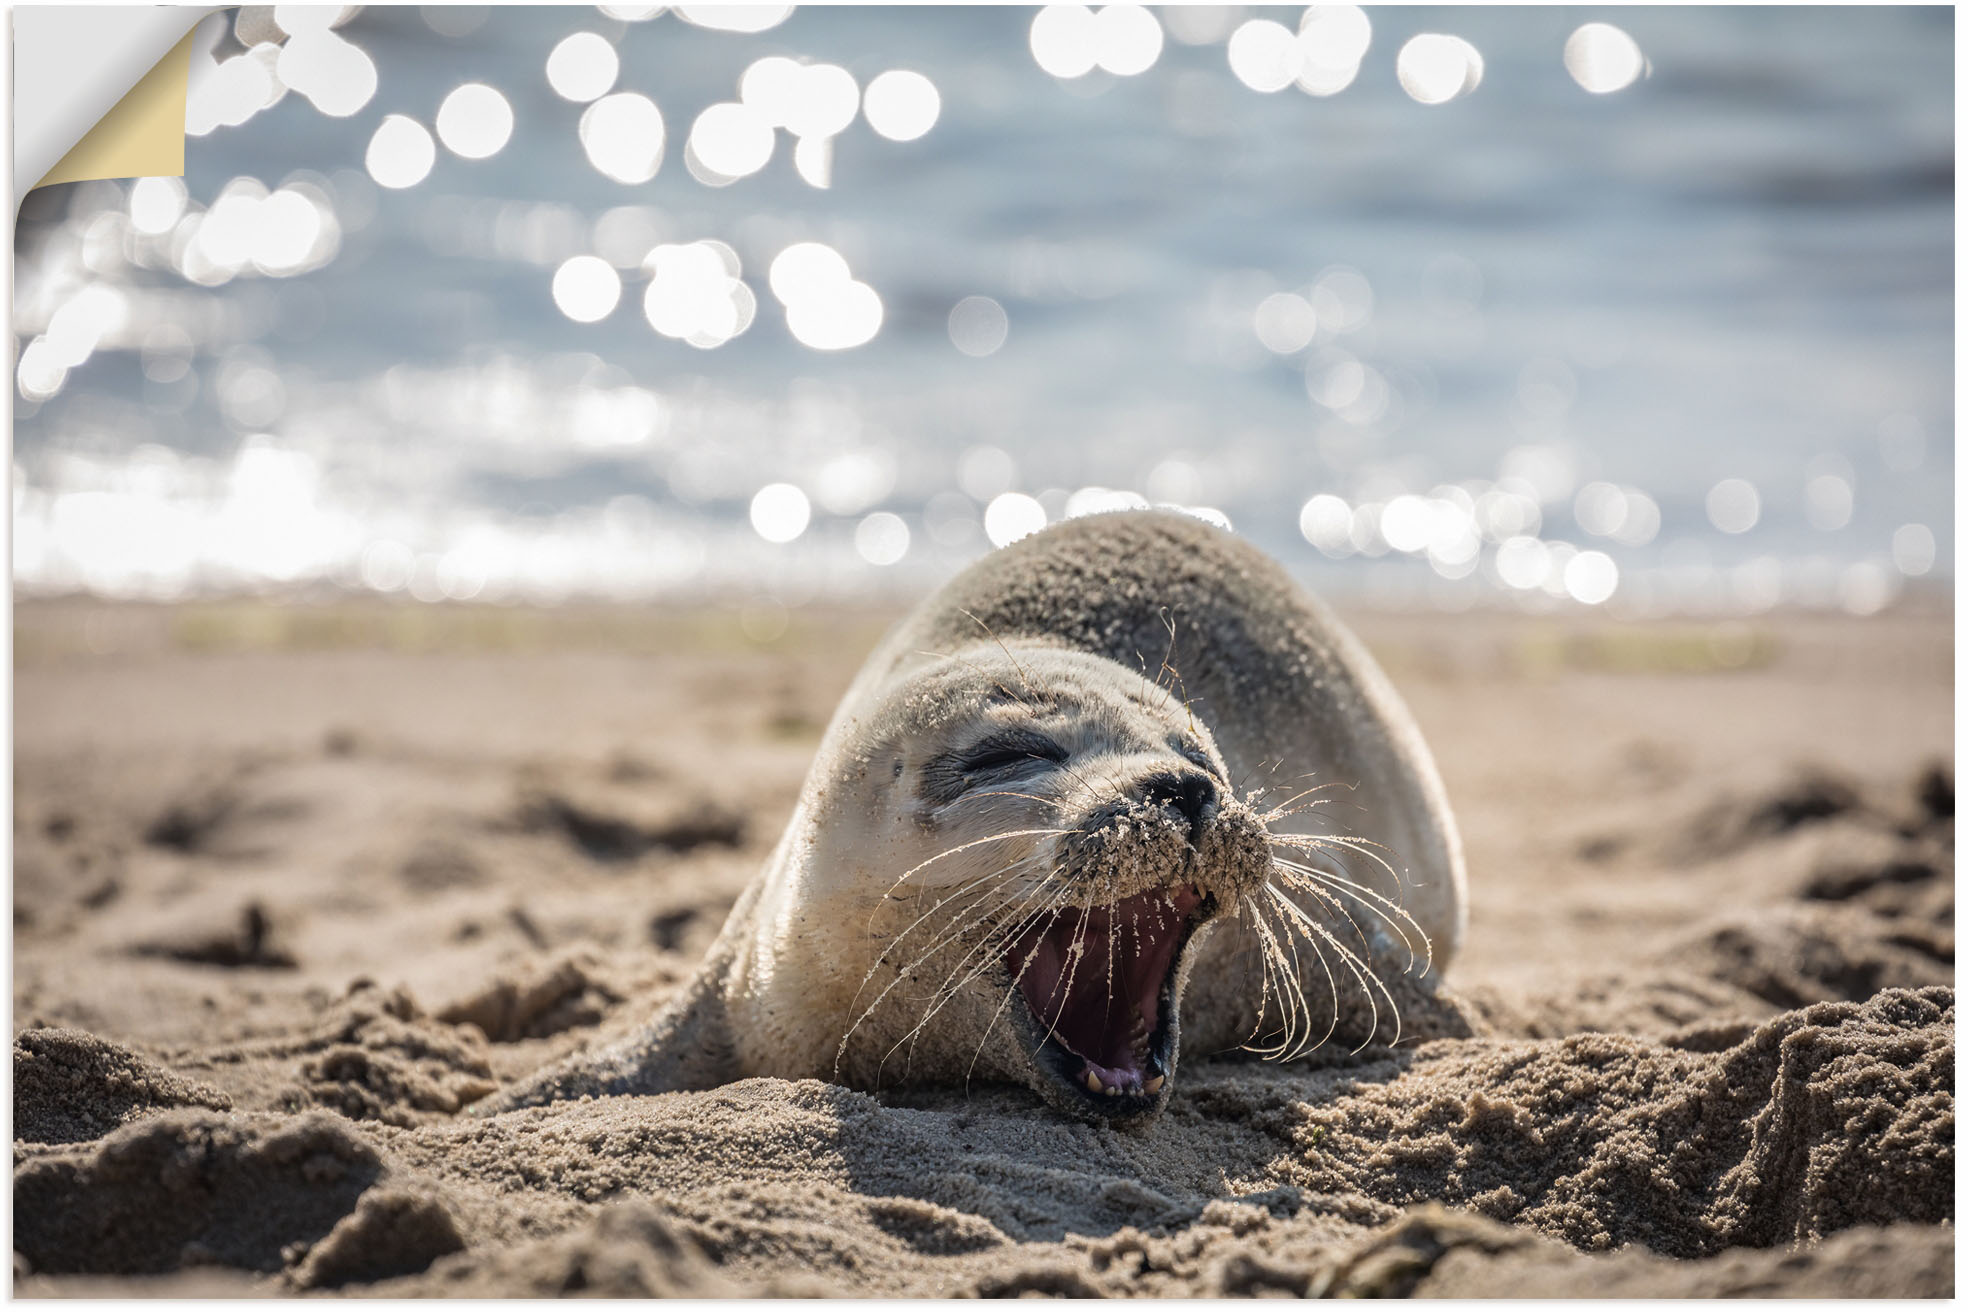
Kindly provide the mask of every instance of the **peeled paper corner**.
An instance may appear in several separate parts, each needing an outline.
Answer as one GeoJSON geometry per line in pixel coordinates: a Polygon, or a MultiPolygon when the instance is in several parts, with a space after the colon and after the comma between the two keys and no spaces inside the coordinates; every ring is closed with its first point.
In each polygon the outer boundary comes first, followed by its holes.
{"type": "Polygon", "coordinates": [[[93,179],[183,174],[185,112],[192,29],[212,7],[23,5],[13,7],[13,192],[16,204],[34,187],[93,179]]]}

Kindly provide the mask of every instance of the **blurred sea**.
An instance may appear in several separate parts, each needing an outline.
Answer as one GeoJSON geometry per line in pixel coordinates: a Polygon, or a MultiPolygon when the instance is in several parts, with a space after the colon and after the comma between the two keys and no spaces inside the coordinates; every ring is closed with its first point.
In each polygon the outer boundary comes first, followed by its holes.
{"type": "MultiPolygon", "coordinates": [[[[1603,606],[1626,613],[1748,613],[1787,603],[1875,612],[1917,578],[1949,578],[1953,544],[1953,12],[1947,8],[1376,8],[1356,77],[1332,95],[1254,90],[1252,19],[1299,31],[1304,9],[1153,11],[1162,42],[1144,72],[1055,77],[1035,59],[1033,9],[802,8],[758,32],[717,31],[690,7],[632,21],[577,7],[228,11],[197,58],[184,184],[79,183],[32,193],[17,225],[14,564],[17,591],[167,598],[244,590],[364,590],[477,600],[713,595],[778,601],[917,590],[1041,519],[1145,499],[1220,517],[1329,595],[1392,606],[1603,606]],[[885,70],[914,70],[935,87],[934,125],[911,141],[878,134],[864,107],[838,132],[776,130],[756,171],[761,104],[694,124],[766,56],[839,66],[862,91],[885,70]],[[611,94],[640,93],[661,113],[661,164],[648,182],[625,183],[655,142],[633,105],[612,120],[548,85],[548,53],[585,30],[618,54],[611,94]],[[1481,54],[1481,82],[1438,105],[1402,86],[1397,55],[1418,33],[1454,34],[1481,54]],[[1593,95],[1566,69],[1566,40],[1585,22],[1614,24],[1644,53],[1645,77],[1593,95]],[[499,135],[497,106],[440,123],[440,103],[468,81],[496,88],[514,128],[489,158],[465,158],[499,135]],[[832,251],[773,269],[797,242],[832,251]]],[[[785,114],[827,117],[820,77],[792,81],[785,114]]]]}

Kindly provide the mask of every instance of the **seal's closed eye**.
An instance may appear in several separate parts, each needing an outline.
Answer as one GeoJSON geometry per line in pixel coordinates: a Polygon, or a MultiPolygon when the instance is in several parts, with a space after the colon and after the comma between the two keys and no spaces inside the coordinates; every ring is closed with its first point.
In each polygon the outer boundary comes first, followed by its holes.
{"type": "Polygon", "coordinates": [[[1056,763],[1064,763],[1070,755],[1064,747],[1039,734],[1014,732],[996,735],[972,747],[960,757],[957,768],[964,774],[983,774],[1025,765],[1036,759],[1056,763]]]}
{"type": "Polygon", "coordinates": [[[963,748],[934,759],[923,770],[922,793],[927,800],[939,804],[951,803],[975,787],[1001,782],[1021,769],[1041,763],[1062,764],[1070,758],[1068,750],[1048,737],[1030,730],[1001,730],[963,748]]]}

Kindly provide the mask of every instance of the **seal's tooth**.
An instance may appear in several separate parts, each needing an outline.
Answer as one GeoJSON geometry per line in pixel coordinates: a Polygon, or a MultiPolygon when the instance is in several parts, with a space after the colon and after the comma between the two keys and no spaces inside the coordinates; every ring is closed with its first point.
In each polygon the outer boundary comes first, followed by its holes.
{"type": "Polygon", "coordinates": [[[1100,1093],[1104,1090],[1102,1084],[1096,1073],[1090,1067],[1085,1073],[1085,1080],[1088,1087],[1093,1093],[1100,1093]]]}
{"type": "Polygon", "coordinates": [[[1161,1075],[1156,1075],[1147,1080],[1143,1086],[1143,1091],[1147,1094],[1152,1095],[1159,1092],[1165,1081],[1165,1077],[1161,1075]]]}

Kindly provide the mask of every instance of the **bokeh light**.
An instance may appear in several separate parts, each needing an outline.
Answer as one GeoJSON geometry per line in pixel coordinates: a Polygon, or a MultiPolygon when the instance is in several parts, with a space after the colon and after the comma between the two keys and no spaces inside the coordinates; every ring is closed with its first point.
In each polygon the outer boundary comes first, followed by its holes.
{"type": "Polygon", "coordinates": [[[801,489],[791,484],[781,482],[766,485],[752,497],[749,512],[750,522],[757,533],[768,542],[782,544],[795,540],[805,532],[811,517],[811,508],[807,497],[801,489]]]}
{"type": "Polygon", "coordinates": [[[1596,481],[1587,484],[1578,491],[1573,507],[1574,517],[1583,530],[1596,536],[1609,537],[1615,535],[1624,523],[1628,512],[1626,496],[1620,488],[1608,482],[1596,481]]]}
{"type": "Polygon", "coordinates": [[[948,330],[951,341],[965,355],[980,358],[992,355],[1004,345],[1008,335],[1008,318],[1002,306],[993,298],[982,296],[968,296],[959,301],[951,311],[948,322],[948,330]]]}
{"type": "Polygon", "coordinates": [[[1305,540],[1329,557],[1342,558],[1352,553],[1351,533],[1352,511],[1344,499],[1331,493],[1320,493],[1308,499],[1301,508],[1298,521],[1300,531],[1305,540]]]}
{"type": "Polygon", "coordinates": [[[1253,317],[1253,331],[1267,349],[1278,355],[1295,354],[1311,344],[1316,334],[1318,322],[1316,313],[1309,301],[1296,293],[1278,292],[1266,297],[1258,306],[1253,317]]]}
{"type": "Polygon", "coordinates": [[[1566,69],[1583,89],[1596,94],[1606,94],[1624,89],[1640,78],[1646,69],[1646,61],[1634,39],[1624,31],[1608,23],[1592,22],[1577,28],[1566,41],[1563,57],[1566,69]]]}
{"type": "Polygon", "coordinates": [[[490,7],[485,5],[435,4],[419,6],[419,13],[426,25],[439,35],[455,39],[467,37],[480,29],[489,15],[490,7]]]}
{"type": "Polygon", "coordinates": [[[621,280],[615,269],[606,261],[597,256],[583,255],[565,260],[556,271],[550,288],[556,307],[571,320],[581,323],[597,322],[612,313],[621,298],[621,280]]]}
{"type": "Polygon", "coordinates": [[[660,245],[650,252],[646,265],[653,277],[644,297],[644,315],[652,327],[663,336],[682,340],[700,349],[715,349],[747,330],[756,316],[756,296],[740,278],[741,268],[735,252],[722,242],[706,240],[688,243],[660,245]]]}
{"type": "Polygon", "coordinates": [[[809,64],[801,67],[797,79],[793,81],[784,109],[786,129],[803,138],[833,137],[853,123],[859,111],[861,99],[860,89],[851,73],[841,66],[832,64],[809,64]]]}
{"type": "Polygon", "coordinates": [[[1862,616],[1876,614],[1892,601],[1900,586],[1900,579],[1877,561],[1853,562],[1839,572],[1837,587],[1838,600],[1842,609],[1853,615],[1862,616]]]}
{"type": "Polygon", "coordinates": [[[156,235],[170,231],[185,211],[187,200],[186,189],[181,179],[174,177],[144,177],[136,180],[131,189],[129,207],[132,225],[140,234],[156,235]]]}
{"type": "Polygon", "coordinates": [[[686,21],[704,28],[731,33],[750,34],[766,31],[785,21],[793,11],[793,5],[747,4],[685,4],[674,6],[675,12],[686,21]]]}
{"type": "Polygon", "coordinates": [[[1097,66],[1106,72],[1119,76],[1133,76],[1145,72],[1157,62],[1164,45],[1162,28],[1150,10],[1138,4],[1120,3],[1105,6],[1094,14],[1093,36],[1097,66]]]}
{"type": "Polygon", "coordinates": [[[440,105],[435,123],[438,137],[453,153],[468,159],[485,159],[497,154],[510,141],[514,126],[514,116],[510,104],[497,89],[482,83],[466,83],[453,90],[440,105]]]}
{"type": "Polygon", "coordinates": [[[957,471],[958,486],[970,498],[981,503],[987,503],[1000,493],[1011,489],[1017,480],[1018,468],[1015,459],[999,446],[982,445],[968,448],[959,459],[957,471]]]}
{"type": "Polygon", "coordinates": [[[1147,508],[1150,504],[1146,498],[1135,492],[1098,486],[1087,486],[1074,491],[1065,499],[1061,519],[1068,519],[1123,510],[1147,508]]]}
{"type": "Polygon", "coordinates": [[[1334,95],[1352,84],[1371,45],[1372,25],[1363,8],[1351,4],[1310,5],[1302,15],[1297,38],[1300,66],[1295,80],[1300,89],[1315,96],[1334,95]]]}
{"type": "Polygon", "coordinates": [[[908,552],[911,536],[907,523],[900,517],[890,512],[876,512],[863,518],[856,527],[854,539],[856,549],[860,556],[870,564],[878,566],[889,566],[899,562],[908,552]]]}
{"type": "Polygon", "coordinates": [[[1742,534],[1755,527],[1761,516],[1761,498],[1755,486],[1742,478],[1729,478],[1716,483],[1708,492],[1705,499],[1705,508],[1710,521],[1716,529],[1729,534],[1742,534]]]}
{"type": "Polygon", "coordinates": [[[1474,91],[1482,80],[1484,65],[1479,52],[1465,39],[1448,34],[1424,33],[1411,38],[1397,55],[1396,72],[1401,86],[1416,101],[1429,105],[1442,104],[1474,91]]]}
{"type": "Polygon", "coordinates": [[[436,149],[429,132],[415,120],[401,114],[393,114],[384,118],[371,139],[365,155],[365,166],[369,174],[379,185],[393,189],[405,189],[416,185],[427,177],[435,163],[436,149]]]}
{"type": "Polygon", "coordinates": [[[1587,605],[1598,605],[1610,599],[1617,589],[1619,578],[1618,567],[1611,557],[1599,551],[1590,550],[1580,552],[1569,560],[1564,567],[1563,580],[1565,590],[1574,600],[1587,605]]]}
{"type": "Polygon", "coordinates": [[[756,173],[770,160],[775,142],[774,126],[758,111],[740,102],[724,102],[708,106],[695,120],[687,141],[687,149],[709,177],[693,169],[699,180],[721,185],[756,173]]]}
{"type": "Polygon", "coordinates": [[[872,79],[863,95],[862,111],[871,128],[882,137],[899,142],[915,140],[925,135],[934,125],[940,113],[940,97],[930,78],[910,70],[889,70],[872,79]]]}
{"type": "Polygon", "coordinates": [[[1042,70],[1060,79],[1077,78],[1091,72],[1098,62],[1099,46],[1094,15],[1087,6],[1074,4],[1048,4],[1034,17],[1029,34],[1029,43],[1034,59],[1042,70]]]}
{"type": "Polygon", "coordinates": [[[851,277],[847,261],[832,247],[816,242],[802,242],[787,246],[769,265],[768,283],[775,296],[786,305],[851,277]]]}
{"type": "Polygon", "coordinates": [[[1936,560],[1936,545],[1933,533],[1925,524],[1909,523],[1896,528],[1891,541],[1892,556],[1896,566],[1903,574],[1910,576],[1926,575],[1933,567],[1936,560]]]}
{"type": "Polygon", "coordinates": [[[1230,36],[1226,51],[1232,73],[1245,87],[1264,93],[1275,93],[1291,85],[1305,68],[1304,50],[1294,33],[1282,24],[1270,19],[1252,19],[1239,26],[1230,36]]]}
{"type": "Polygon", "coordinates": [[[833,141],[832,137],[802,137],[797,140],[794,151],[795,169],[804,182],[817,189],[828,189],[832,186],[833,141]]]}
{"type": "Polygon", "coordinates": [[[983,523],[985,534],[993,546],[1001,547],[1037,532],[1047,525],[1046,511],[1039,501],[1028,495],[1015,492],[1005,492],[993,498],[985,509],[983,523]]]}
{"type": "Polygon", "coordinates": [[[803,75],[803,67],[798,61],[782,55],[769,55],[752,62],[740,77],[739,92],[741,102],[760,113],[774,128],[790,128],[796,111],[803,75]]]}
{"type": "Polygon", "coordinates": [[[582,114],[577,132],[590,163],[605,176],[627,185],[638,185],[654,178],[660,167],[665,147],[665,131],[661,113],[654,103],[639,93],[616,93],[594,101],[582,114]]]}
{"type": "Polygon", "coordinates": [[[316,110],[331,117],[350,117],[369,104],[379,83],[375,64],[363,50],[324,27],[294,33],[281,48],[273,70],[281,82],[306,97],[316,110]]]}
{"type": "Polygon", "coordinates": [[[554,91],[565,99],[579,103],[591,102],[607,94],[613,87],[619,74],[619,57],[613,45],[597,32],[578,32],[563,39],[551,51],[545,65],[547,79],[554,91]]]}
{"type": "MultiPolygon", "coordinates": [[[[1804,507],[1807,520],[1813,528],[1822,531],[1835,531],[1844,528],[1851,522],[1854,508],[1854,492],[1848,466],[1837,470],[1822,470],[1823,462],[1814,462],[1814,467],[1823,471],[1810,473],[1804,489],[1804,507]]],[[[1832,461],[1839,466],[1843,461],[1832,461]]]]}
{"type": "Polygon", "coordinates": [[[813,350],[848,350],[870,341],[879,330],[884,315],[881,301],[872,288],[852,278],[846,260],[824,243],[802,242],[785,247],[769,266],[768,285],[786,308],[788,325],[795,338],[813,350]]]}

